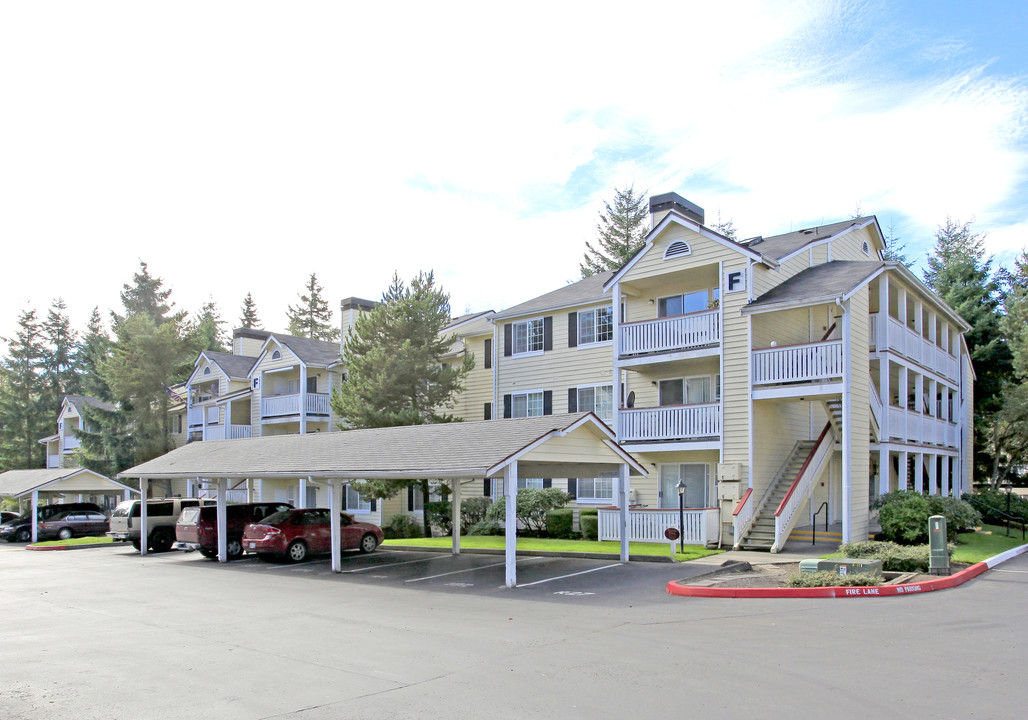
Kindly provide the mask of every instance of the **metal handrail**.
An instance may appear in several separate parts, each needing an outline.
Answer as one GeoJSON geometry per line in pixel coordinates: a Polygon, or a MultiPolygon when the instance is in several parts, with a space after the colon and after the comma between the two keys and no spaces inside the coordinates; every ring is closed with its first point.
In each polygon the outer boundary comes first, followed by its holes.
{"type": "Polygon", "coordinates": [[[823,509],[825,512],[825,532],[827,535],[829,522],[828,511],[828,502],[824,501],[812,517],[812,545],[816,544],[816,519],[823,509]]]}
{"type": "Polygon", "coordinates": [[[1021,517],[1015,516],[1004,511],[979,498],[976,498],[970,495],[965,495],[965,497],[972,506],[976,506],[980,508],[984,508],[1006,520],[1007,536],[1010,536],[1010,526],[1012,521],[1016,524],[1020,524],[1022,531],[1022,542],[1026,537],[1026,520],[1021,517]]]}

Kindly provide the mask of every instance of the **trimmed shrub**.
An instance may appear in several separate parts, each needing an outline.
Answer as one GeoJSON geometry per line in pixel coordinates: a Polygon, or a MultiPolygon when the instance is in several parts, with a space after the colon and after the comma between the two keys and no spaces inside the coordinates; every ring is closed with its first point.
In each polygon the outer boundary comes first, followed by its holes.
{"type": "Polygon", "coordinates": [[[398,539],[417,538],[424,537],[422,522],[414,516],[408,513],[400,513],[390,517],[382,528],[385,539],[398,539]]]}
{"type": "Polygon", "coordinates": [[[880,508],[879,520],[884,538],[905,545],[912,545],[926,543],[928,539],[928,518],[933,515],[944,515],[947,520],[947,539],[953,540],[959,532],[972,528],[981,522],[981,516],[970,504],[956,498],[937,496],[926,496],[914,491],[899,491],[883,495],[880,500],[880,508]]]}
{"type": "MultiPolygon", "coordinates": [[[[468,534],[471,527],[485,519],[485,514],[492,502],[491,498],[483,497],[473,497],[461,500],[461,534],[468,534]]],[[[443,535],[452,535],[451,506],[450,500],[427,502],[424,507],[433,526],[439,529],[443,535]]]]}
{"type": "MultiPolygon", "coordinates": [[[[516,499],[516,516],[521,526],[530,534],[542,534],[546,528],[546,512],[563,507],[571,500],[567,492],[554,488],[531,488],[518,491],[516,499]]],[[[505,499],[500,499],[490,505],[485,515],[486,520],[502,524],[505,519],[505,499]]]]}
{"type": "Polygon", "coordinates": [[[482,536],[489,535],[503,535],[505,531],[503,525],[493,520],[485,519],[476,523],[469,528],[466,534],[482,536]]]}
{"type": "Polygon", "coordinates": [[[787,581],[787,586],[798,588],[831,587],[877,586],[883,583],[883,577],[866,573],[854,573],[843,575],[830,571],[818,571],[811,573],[798,573],[791,576],[787,581]]]}
{"type": "Polygon", "coordinates": [[[598,540],[598,511],[595,509],[581,509],[579,512],[579,523],[582,536],[585,540],[598,540]]]}
{"type": "Polygon", "coordinates": [[[946,517],[947,523],[947,540],[954,541],[959,533],[972,530],[982,523],[982,516],[971,504],[958,498],[945,496],[928,496],[930,515],[942,515],[946,517]]]}
{"type": "Polygon", "coordinates": [[[546,531],[549,538],[566,539],[573,539],[576,535],[573,530],[573,510],[569,508],[562,508],[549,511],[546,514],[546,531]]]}
{"type": "MultiPolygon", "coordinates": [[[[899,545],[893,542],[881,541],[869,541],[841,545],[839,550],[845,557],[860,559],[880,559],[883,563],[883,570],[898,572],[928,572],[930,564],[930,547],[926,545],[899,545]]],[[[951,556],[954,548],[951,544],[948,549],[951,556]]]]}
{"type": "MultiPolygon", "coordinates": [[[[997,525],[1004,525],[1007,520],[998,513],[1006,514],[1008,498],[1006,492],[997,490],[988,489],[978,491],[972,496],[965,494],[963,498],[973,497],[990,508],[977,508],[981,511],[984,522],[997,525]]],[[[1011,494],[1009,499],[1010,505],[1009,514],[1021,519],[1021,522],[1028,522],[1028,499],[1023,498],[1016,494],[1011,494]]]]}

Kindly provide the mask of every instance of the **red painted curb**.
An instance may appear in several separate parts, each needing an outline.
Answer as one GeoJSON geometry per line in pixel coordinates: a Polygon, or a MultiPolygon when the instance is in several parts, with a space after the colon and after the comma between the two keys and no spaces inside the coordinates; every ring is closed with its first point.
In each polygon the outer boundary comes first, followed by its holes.
{"type": "Polygon", "coordinates": [[[71,546],[45,546],[39,547],[30,545],[26,545],[25,549],[31,551],[46,551],[69,550],[71,546]]]}
{"type": "Polygon", "coordinates": [[[723,588],[690,586],[678,581],[670,581],[667,586],[667,592],[672,595],[684,597],[745,598],[832,598],[883,597],[916,594],[952,588],[958,586],[990,569],[985,562],[979,562],[956,574],[919,583],[884,586],[860,587],[782,588],[723,588]]]}

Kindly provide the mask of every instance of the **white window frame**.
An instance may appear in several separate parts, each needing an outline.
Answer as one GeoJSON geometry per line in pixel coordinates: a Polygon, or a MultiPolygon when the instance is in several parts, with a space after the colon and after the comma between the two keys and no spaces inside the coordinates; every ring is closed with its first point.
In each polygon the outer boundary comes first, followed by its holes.
{"type": "Polygon", "coordinates": [[[544,413],[544,392],[541,388],[536,390],[522,391],[511,393],[511,418],[528,417],[541,417],[544,413]],[[538,395],[539,410],[538,414],[528,414],[529,402],[529,396],[538,395]],[[526,406],[526,415],[517,415],[515,411],[515,400],[520,397],[524,397],[526,406]]]}
{"type": "Polygon", "coordinates": [[[682,381],[683,385],[683,401],[682,406],[689,405],[701,405],[712,404],[720,402],[721,390],[721,377],[719,372],[715,374],[662,378],[657,381],[658,389],[658,398],[657,402],[659,407],[674,407],[677,405],[660,405],[660,391],[661,383],[676,381],[682,381]],[[698,379],[707,379],[710,389],[711,399],[703,402],[693,403],[688,403],[688,381],[698,379]]]}
{"type": "Polygon", "coordinates": [[[583,504],[603,504],[607,505],[615,503],[617,498],[619,480],[617,476],[602,476],[591,478],[577,478],[577,489],[575,502],[583,504]],[[599,497],[595,495],[595,486],[597,481],[601,481],[605,483],[610,482],[611,492],[610,497],[599,497]],[[593,487],[593,494],[590,496],[583,493],[584,483],[591,480],[593,487]]]}
{"type": "Polygon", "coordinates": [[[545,323],[543,317],[539,317],[528,320],[512,323],[511,336],[511,357],[523,357],[536,355],[540,355],[544,352],[545,342],[545,323]],[[522,326],[525,328],[525,350],[518,351],[518,328],[522,326]],[[538,349],[531,349],[532,328],[535,324],[539,327],[538,339],[538,349]]]}
{"type": "Polygon", "coordinates": [[[343,495],[344,511],[353,514],[371,514],[371,500],[366,501],[360,498],[356,490],[351,484],[347,483],[343,495]],[[351,506],[351,497],[356,499],[355,504],[351,506]]]}
{"type": "Polygon", "coordinates": [[[610,383],[598,383],[594,384],[579,385],[576,390],[577,392],[577,412],[585,412],[590,411],[597,415],[601,420],[608,421],[613,420],[614,402],[613,385],[610,383]],[[595,391],[599,389],[608,389],[610,392],[610,403],[609,414],[605,416],[595,410],[597,393],[595,391]],[[582,398],[582,389],[593,389],[593,407],[591,410],[583,409],[582,398]]]}
{"type": "MultiPolygon", "coordinates": [[[[543,489],[543,478],[517,478],[518,490],[533,489],[543,489]]],[[[504,497],[503,482],[503,478],[491,478],[491,498],[494,500],[504,497]]]]}
{"type": "Polygon", "coordinates": [[[656,301],[657,315],[658,318],[672,317],[678,317],[682,315],[689,315],[714,309],[719,304],[720,288],[716,287],[699,289],[693,291],[677,293],[665,296],[658,297],[656,301]],[[707,306],[699,310],[688,311],[677,315],[659,315],[661,301],[664,301],[675,298],[682,298],[684,303],[684,297],[696,295],[702,292],[706,292],[707,296],[707,306]]]}
{"type": "Polygon", "coordinates": [[[612,306],[605,307],[595,308],[579,312],[577,317],[578,323],[578,347],[591,347],[611,344],[614,335],[612,306]],[[597,330],[598,326],[598,314],[603,311],[607,311],[609,320],[609,338],[600,340],[594,339],[598,334],[597,330]],[[587,316],[592,316],[592,322],[593,334],[594,340],[583,340],[583,319],[587,316]]]}
{"type": "MultiPolygon", "coordinates": [[[[711,463],[698,461],[694,462],[679,462],[659,463],[657,469],[657,476],[658,490],[663,491],[663,468],[670,466],[680,467],[683,466],[702,466],[704,469],[704,477],[703,484],[704,490],[703,503],[702,508],[709,507],[710,502],[711,468],[711,463]]],[[[673,509],[678,508],[677,492],[672,500],[662,496],[660,504],[664,509],[673,509]]],[[[698,509],[693,506],[685,506],[689,509],[698,509]]],[[[679,479],[681,479],[681,471],[679,470],[679,479]]]]}

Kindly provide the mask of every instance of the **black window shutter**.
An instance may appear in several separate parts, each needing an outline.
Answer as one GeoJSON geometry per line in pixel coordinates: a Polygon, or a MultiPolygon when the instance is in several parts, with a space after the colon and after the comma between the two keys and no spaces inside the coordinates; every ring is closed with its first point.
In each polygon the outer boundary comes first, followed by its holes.
{"type": "Polygon", "coordinates": [[[489,369],[492,367],[492,339],[490,338],[485,340],[484,355],[484,368],[489,369]]]}
{"type": "Polygon", "coordinates": [[[413,512],[414,508],[414,486],[408,486],[407,491],[407,498],[408,510],[413,512]]]}
{"type": "Polygon", "coordinates": [[[504,409],[503,410],[503,416],[506,420],[512,417],[512,410],[511,395],[507,394],[503,396],[504,409]]]}
{"type": "Polygon", "coordinates": [[[568,388],[568,413],[574,413],[578,412],[577,399],[578,392],[577,388],[568,388]]]}
{"type": "Polygon", "coordinates": [[[578,343],[578,331],[577,312],[572,312],[568,314],[568,347],[577,347],[578,343]]]}
{"type": "Polygon", "coordinates": [[[491,497],[491,480],[488,478],[484,479],[483,492],[483,497],[491,497]]]}
{"type": "Polygon", "coordinates": [[[484,403],[484,420],[492,420],[492,403],[484,403]]]}
{"type": "Polygon", "coordinates": [[[553,349],[552,334],[553,336],[553,319],[551,315],[544,318],[544,342],[543,351],[549,351],[553,349]]]}
{"type": "Polygon", "coordinates": [[[543,415],[553,415],[552,402],[552,391],[546,390],[543,393],[543,415]]]}
{"type": "Polygon", "coordinates": [[[552,479],[548,478],[544,478],[543,481],[543,489],[552,488],[552,479]]]}
{"type": "Polygon", "coordinates": [[[376,511],[377,507],[377,500],[372,498],[371,502],[371,506],[370,508],[372,512],[376,511]]]}
{"type": "Polygon", "coordinates": [[[512,324],[508,323],[504,325],[504,348],[503,353],[505,357],[512,355],[512,338],[513,328],[512,324]]]}
{"type": "Polygon", "coordinates": [[[577,478],[568,478],[567,481],[568,485],[568,489],[567,491],[570,496],[572,500],[577,499],[577,478]]]}

